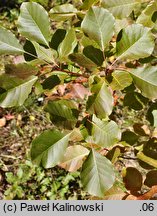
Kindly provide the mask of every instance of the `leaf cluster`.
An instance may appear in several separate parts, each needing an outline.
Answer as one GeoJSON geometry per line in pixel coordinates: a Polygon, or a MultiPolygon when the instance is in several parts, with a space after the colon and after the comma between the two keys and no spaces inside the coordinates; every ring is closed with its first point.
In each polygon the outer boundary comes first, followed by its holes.
{"type": "Polygon", "coordinates": [[[43,110],[48,112],[51,120],[59,129],[47,130],[33,140],[31,146],[31,157],[33,162],[46,168],[50,168],[58,165],[72,172],[80,169],[80,174],[82,185],[90,194],[101,197],[113,187],[117,181],[116,172],[116,161],[125,157],[125,153],[128,147],[134,157],[144,169],[154,169],[147,174],[145,183],[138,170],[128,166],[121,174],[126,188],[129,192],[138,195],[143,183],[149,187],[155,184],[147,180],[157,167],[156,148],[156,136],[154,130],[156,123],[157,76],[156,57],[156,10],[156,1],[129,0],[103,1],[90,1],[86,0],[82,3],[76,4],[63,4],[52,7],[48,13],[40,4],[33,2],[25,2],[21,6],[17,24],[19,34],[26,39],[24,45],[8,30],[0,26],[0,54],[7,55],[23,55],[24,61],[18,64],[5,66],[5,73],[0,76],[0,106],[4,108],[21,106],[32,91],[39,95],[43,94],[47,99],[43,110]],[[119,103],[124,108],[125,106],[137,111],[147,108],[147,117],[151,130],[147,130],[140,124],[135,124],[132,129],[122,127],[121,123],[114,119],[114,112],[119,103]],[[132,181],[132,174],[137,179],[137,181],[132,181]],[[56,22],[56,28],[52,29],[52,24],[56,22]]]}

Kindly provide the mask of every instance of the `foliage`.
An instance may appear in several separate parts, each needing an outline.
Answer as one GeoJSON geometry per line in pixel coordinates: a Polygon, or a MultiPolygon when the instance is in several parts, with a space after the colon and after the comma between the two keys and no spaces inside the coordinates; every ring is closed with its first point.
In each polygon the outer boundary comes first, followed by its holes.
{"type": "Polygon", "coordinates": [[[150,187],[154,184],[149,178],[157,173],[152,171],[157,168],[156,144],[157,140],[155,132],[156,122],[157,77],[156,62],[156,15],[153,9],[154,1],[142,1],[137,0],[131,1],[90,1],[86,1],[72,4],[68,3],[55,6],[48,12],[39,4],[34,2],[24,2],[21,6],[17,23],[18,31],[25,41],[22,43],[7,29],[0,27],[0,54],[24,55],[23,65],[17,64],[13,70],[7,71],[11,66],[7,64],[5,73],[0,76],[0,106],[4,108],[22,105],[32,90],[39,96],[44,95],[46,99],[43,111],[48,112],[52,122],[59,129],[46,130],[31,142],[31,158],[34,163],[49,168],[59,165],[69,171],[80,170],[81,181],[84,189],[93,195],[105,198],[105,194],[111,194],[116,183],[120,178],[116,173],[116,163],[122,158],[126,158],[129,148],[130,154],[130,159],[136,159],[147,175],[145,181],[141,173],[134,167],[127,167],[122,170],[121,175],[126,188],[129,192],[138,196],[143,185],[150,187]],[[131,129],[121,123],[117,116],[117,109],[118,105],[123,109],[127,106],[131,109],[138,111],[148,109],[147,119],[151,123],[147,122],[149,129],[136,121],[131,129]],[[53,22],[59,23],[56,30],[50,28],[53,22]],[[22,68],[20,76],[18,68],[22,68]],[[152,169],[150,174],[146,169],[152,169]],[[132,181],[132,177],[138,181],[132,181]]]}
{"type": "Polygon", "coordinates": [[[6,179],[9,184],[8,188],[7,189],[4,194],[4,199],[26,199],[30,200],[35,199],[45,200],[50,199],[63,199],[61,200],[68,199],[83,199],[86,194],[81,191],[80,189],[80,194],[78,194],[77,188],[80,187],[79,172],[67,173],[64,170],[58,169],[53,170],[53,174],[50,170],[47,172],[40,167],[34,165],[29,161],[27,159],[25,164],[20,164],[16,174],[9,172],[6,173],[6,179]],[[73,191],[73,193],[70,192],[73,191]]]}

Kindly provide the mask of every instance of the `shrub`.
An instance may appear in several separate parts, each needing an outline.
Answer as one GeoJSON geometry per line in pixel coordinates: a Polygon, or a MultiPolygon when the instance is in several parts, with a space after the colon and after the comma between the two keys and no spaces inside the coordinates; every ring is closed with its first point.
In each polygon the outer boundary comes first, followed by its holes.
{"type": "MultiPolygon", "coordinates": [[[[16,106],[21,106],[28,97],[32,90],[37,94],[46,97],[43,113],[48,112],[53,123],[56,127],[45,131],[33,140],[31,147],[31,159],[36,164],[48,168],[58,165],[71,172],[81,170],[81,181],[85,190],[96,196],[103,197],[116,183],[118,179],[115,165],[118,160],[125,157],[128,150],[144,169],[157,169],[156,144],[156,136],[154,130],[156,126],[157,71],[156,64],[156,2],[152,1],[148,4],[137,1],[100,1],[86,1],[74,4],[68,3],[53,7],[48,14],[42,6],[34,2],[26,2],[21,5],[17,26],[20,34],[25,40],[25,45],[21,44],[10,31],[0,27],[0,54],[23,55],[26,62],[5,66],[5,73],[0,76],[0,106],[4,108],[16,106]],[[135,122],[131,129],[124,127],[117,118],[117,111],[121,106],[123,110],[125,106],[136,111],[147,110],[147,115],[149,130],[139,122],[135,122]]],[[[141,190],[143,178],[140,172],[134,167],[128,167],[121,172],[126,189],[134,193],[141,190]]],[[[150,175],[148,173],[146,183],[152,186],[148,179],[150,175]]]]}

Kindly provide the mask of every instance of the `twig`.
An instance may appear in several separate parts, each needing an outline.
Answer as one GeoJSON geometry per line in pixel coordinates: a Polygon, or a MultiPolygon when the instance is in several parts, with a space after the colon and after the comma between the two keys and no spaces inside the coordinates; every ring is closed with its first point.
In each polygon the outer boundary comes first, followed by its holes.
{"type": "Polygon", "coordinates": [[[52,69],[53,70],[55,71],[55,70],[58,71],[63,72],[69,74],[73,76],[82,77],[80,76],[87,78],[89,78],[89,75],[81,74],[70,71],[65,70],[58,67],[56,67],[52,68],[54,67],[49,65],[50,69],[51,67],[52,70],[47,72],[40,75],[42,76],[53,72],[52,69]]]}
{"type": "Polygon", "coordinates": [[[137,160],[137,158],[133,157],[123,156],[119,156],[119,158],[121,158],[129,160],[137,160]]]}

